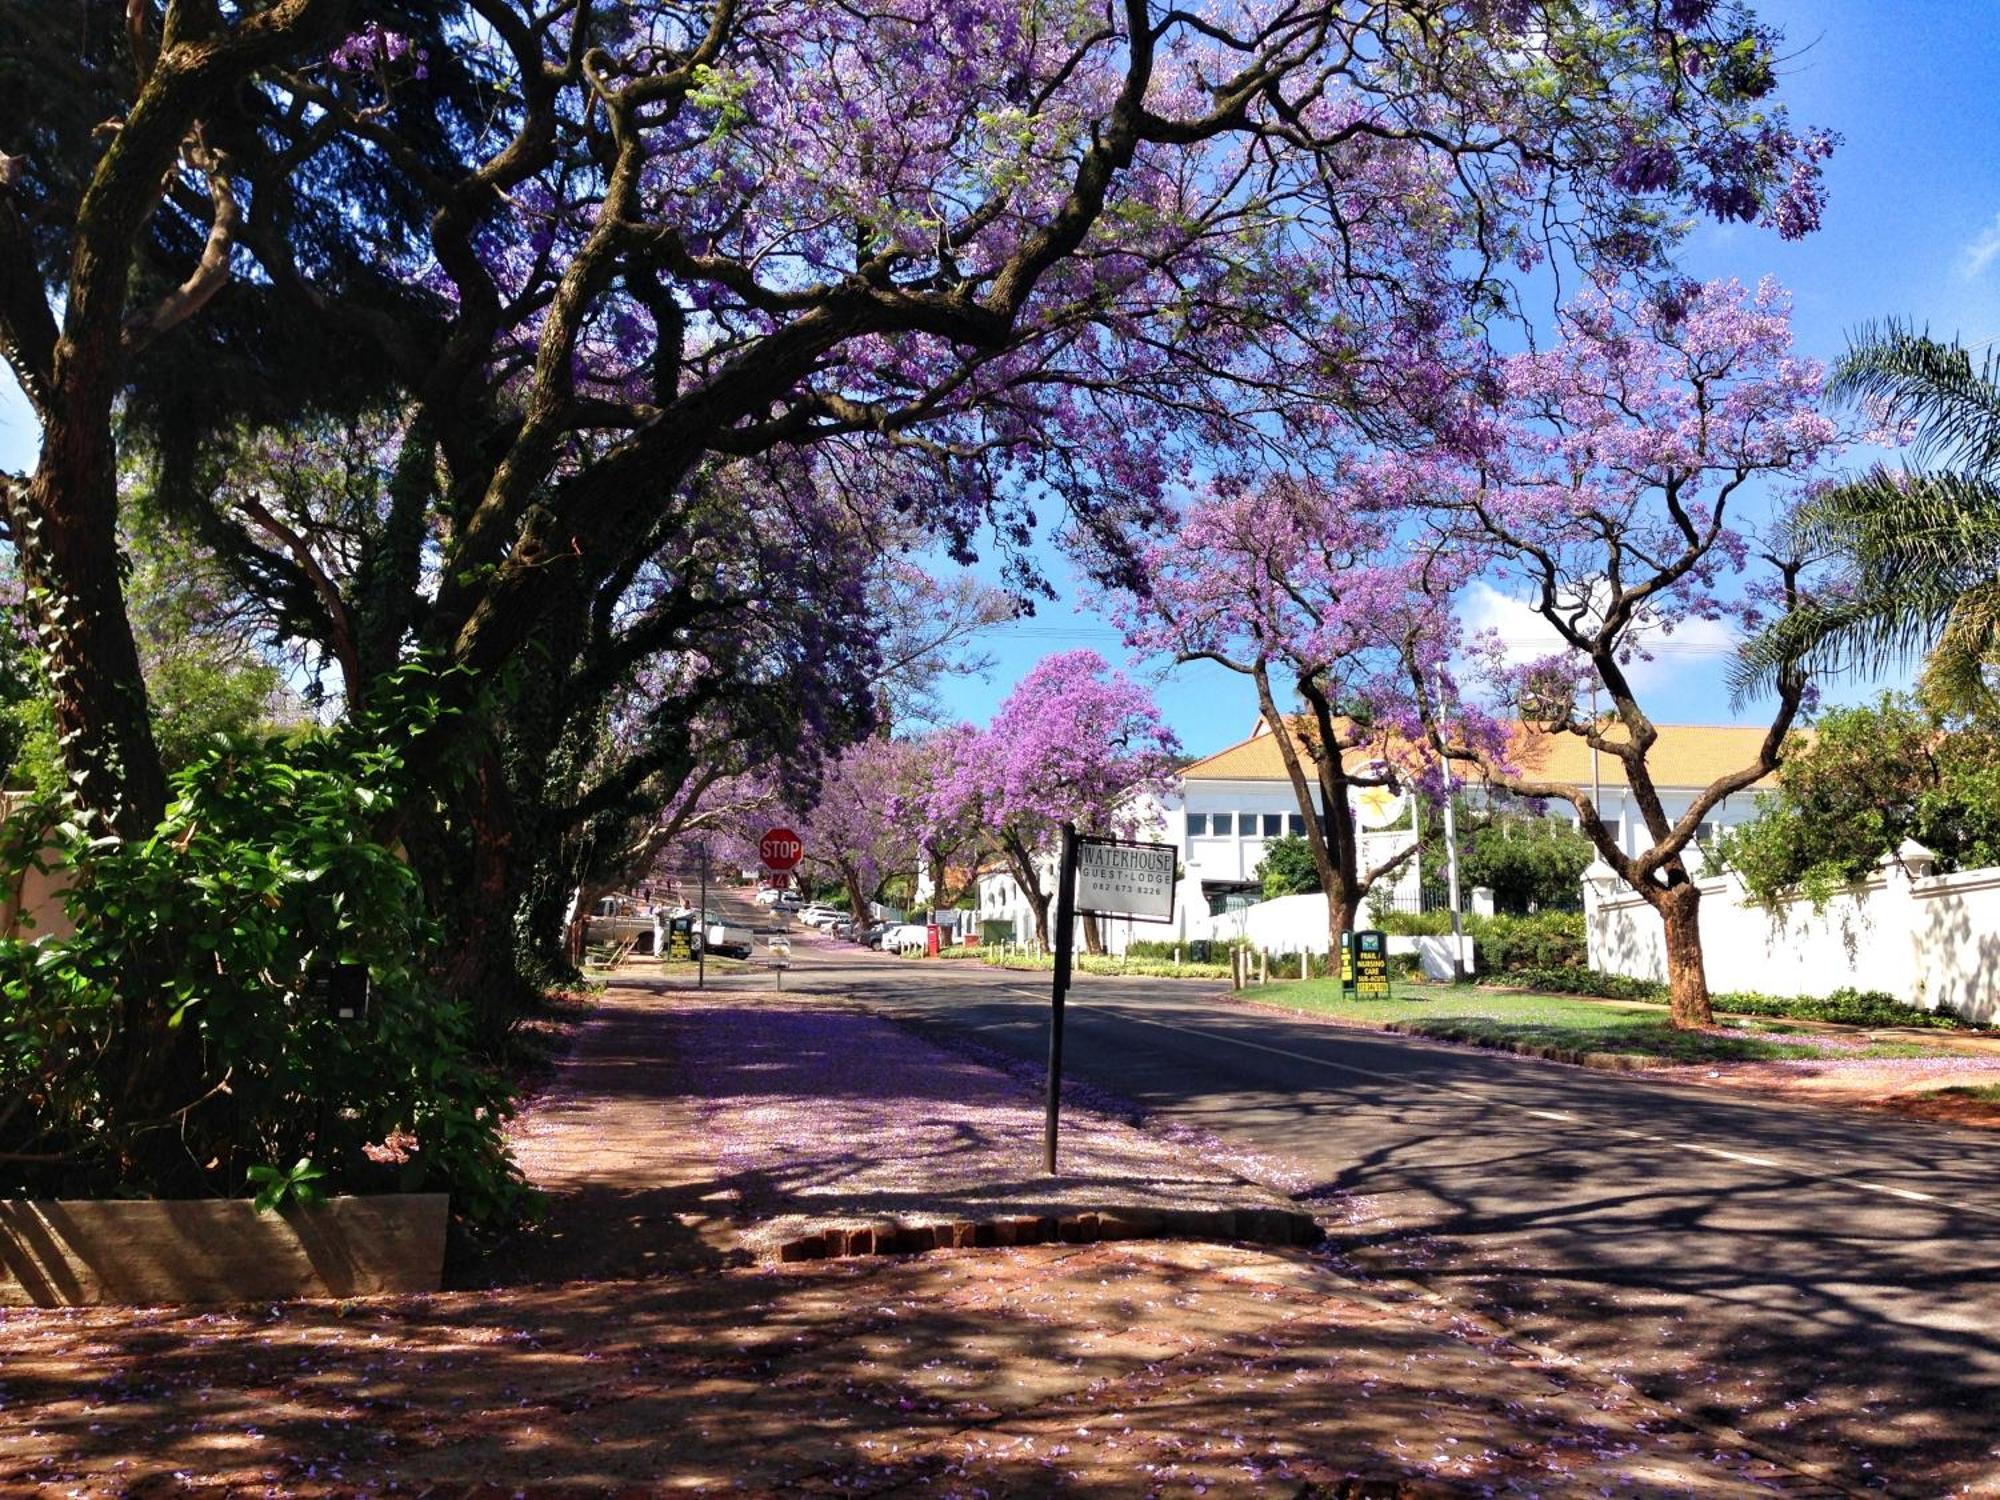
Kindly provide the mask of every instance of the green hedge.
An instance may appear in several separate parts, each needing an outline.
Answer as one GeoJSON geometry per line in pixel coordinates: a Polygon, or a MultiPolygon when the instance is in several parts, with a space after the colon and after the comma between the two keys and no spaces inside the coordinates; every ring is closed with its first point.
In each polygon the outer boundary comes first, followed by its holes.
{"type": "Polygon", "coordinates": [[[1603,973],[1579,967],[1526,968],[1504,973],[1482,972],[1476,980],[1482,984],[1520,988],[1555,994],[1567,994],[1625,1000],[1666,1001],[1668,988],[1659,982],[1603,973]]]}
{"type": "Polygon", "coordinates": [[[1743,1014],[1825,1021],[1864,1026],[1889,1026],[1940,1029],[1973,1029],[1972,1024],[1951,1013],[1926,1010],[1908,1005],[1883,992],[1844,988],[1825,996],[1774,996],[1753,992],[1732,992],[1713,995],[1715,1010],[1743,1014]]]}
{"type": "MultiPolygon", "coordinates": [[[[1779,996],[1753,992],[1713,992],[1710,1000],[1716,1013],[1818,1021],[1873,1027],[1893,1026],[1938,1029],[1977,1029],[1973,1024],[1949,1012],[1924,1010],[1899,1001],[1885,992],[1844,988],[1825,996],[1779,996]]],[[[1481,974],[1479,982],[1551,993],[1623,1000],[1667,1002],[1670,990],[1664,983],[1572,967],[1523,969],[1503,974],[1481,974]]]]}
{"type": "Polygon", "coordinates": [[[1486,972],[1515,972],[1531,970],[1584,968],[1587,962],[1587,943],[1582,913],[1547,912],[1530,915],[1468,918],[1465,929],[1477,942],[1477,965],[1486,972]]]}

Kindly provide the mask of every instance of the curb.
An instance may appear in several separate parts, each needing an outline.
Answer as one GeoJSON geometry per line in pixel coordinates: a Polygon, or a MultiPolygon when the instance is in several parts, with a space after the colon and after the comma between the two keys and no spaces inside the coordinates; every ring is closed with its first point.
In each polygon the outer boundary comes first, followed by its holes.
{"type": "Polygon", "coordinates": [[[1191,1239],[1295,1247],[1317,1245],[1325,1236],[1312,1215],[1285,1209],[1190,1210],[1124,1207],[1058,1216],[1050,1215],[908,1224],[878,1220],[862,1226],[830,1226],[779,1244],[774,1259],[785,1263],[876,1255],[913,1255],[936,1249],[1005,1248],[1041,1244],[1157,1239],[1191,1239]]]}
{"type": "Polygon", "coordinates": [[[1357,1026],[1456,1045],[1467,1046],[1612,1072],[1646,1072],[1662,1066],[1675,1066],[1673,1060],[1640,1055],[1581,1050],[1553,1045],[1489,1038],[1429,1029],[1423,1022],[1353,1022],[1357,1026]]]}

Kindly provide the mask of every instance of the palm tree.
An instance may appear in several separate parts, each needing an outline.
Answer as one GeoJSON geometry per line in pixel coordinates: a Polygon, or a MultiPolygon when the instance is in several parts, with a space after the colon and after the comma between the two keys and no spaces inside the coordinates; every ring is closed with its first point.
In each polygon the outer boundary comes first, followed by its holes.
{"type": "Polygon", "coordinates": [[[1765,682],[1785,663],[1805,660],[1818,670],[1875,673],[1928,652],[1926,685],[1941,703],[1964,709],[1993,707],[1995,690],[1984,669],[2000,660],[2000,359],[1990,353],[1976,369],[1968,350],[1893,323],[1865,329],[1836,368],[1828,394],[1862,404],[1889,427],[1914,431],[1908,469],[1882,466],[1809,496],[1792,520],[1796,555],[1842,557],[1845,573],[1814,607],[1746,645],[1733,679],[1740,695],[1765,682]]]}

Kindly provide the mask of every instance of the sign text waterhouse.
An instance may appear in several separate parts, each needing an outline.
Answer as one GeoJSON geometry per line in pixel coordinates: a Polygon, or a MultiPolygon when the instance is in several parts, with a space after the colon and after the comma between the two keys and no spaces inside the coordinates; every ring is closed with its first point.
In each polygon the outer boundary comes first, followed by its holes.
{"type": "Polygon", "coordinates": [[[1173,845],[1084,837],[1076,840],[1076,905],[1078,912],[1163,923],[1172,921],[1176,880],[1177,848],[1173,845]]]}

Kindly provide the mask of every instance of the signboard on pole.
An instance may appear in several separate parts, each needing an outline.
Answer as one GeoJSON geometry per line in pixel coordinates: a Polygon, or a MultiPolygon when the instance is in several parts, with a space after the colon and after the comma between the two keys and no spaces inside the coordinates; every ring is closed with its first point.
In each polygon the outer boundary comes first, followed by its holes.
{"type": "Polygon", "coordinates": [[[1353,956],[1356,998],[1388,1000],[1391,994],[1386,934],[1378,930],[1364,930],[1354,933],[1353,956]]]}
{"type": "Polygon", "coordinates": [[[778,873],[785,873],[792,870],[800,863],[803,853],[803,842],[791,828],[779,826],[766,831],[759,840],[760,859],[766,868],[778,873]]]}
{"type": "Polygon", "coordinates": [[[1081,837],[1076,842],[1076,911],[1083,913],[1157,923],[1171,923],[1173,915],[1177,857],[1176,845],[1081,837]]]}
{"type": "Polygon", "coordinates": [[[665,958],[670,961],[685,962],[693,960],[695,950],[694,919],[692,915],[684,917],[670,917],[667,927],[667,946],[665,958]]]}

